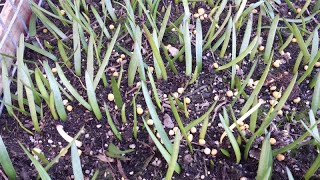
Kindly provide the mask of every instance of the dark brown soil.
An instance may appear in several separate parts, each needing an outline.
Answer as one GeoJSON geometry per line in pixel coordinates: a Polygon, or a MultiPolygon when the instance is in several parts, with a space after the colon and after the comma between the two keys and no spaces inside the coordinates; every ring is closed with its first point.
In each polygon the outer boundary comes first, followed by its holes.
{"type": "MultiPolygon", "coordinates": [[[[1,135],[5,143],[20,179],[35,179],[37,175],[36,170],[18,144],[20,142],[30,149],[37,147],[42,150],[48,160],[52,160],[67,143],[57,132],[56,125],[61,124],[69,135],[74,136],[83,126],[86,132],[78,139],[84,143],[80,149],[82,153],[80,157],[85,177],[90,179],[96,170],[100,170],[100,179],[119,179],[123,177],[129,179],[161,179],[166,175],[167,164],[149,136],[143,124],[141,116],[138,116],[138,136],[136,140],[133,136],[133,108],[130,104],[138,88],[127,86],[127,76],[128,62],[125,62],[120,90],[126,106],[127,123],[121,123],[120,110],[115,110],[115,103],[107,101],[107,94],[112,92],[110,79],[112,71],[107,72],[109,86],[105,87],[100,83],[96,91],[98,101],[101,108],[106,101],[117,128],[121,133],[123,141],[119,141],[113,134],[105,116],[101,121],[97,120],[92,112],[88,111],[75,101],[69,103],[73,106],[73,111],[68,113],[67,121],[54,120],[48,107],[44,107],[44,113],[41,122],[42,132],[31,135],[24,131],[15,120],[4,112],[0,118],[1,135]],[[126,154],[126,159],[110,159],[104,154],[110,143],[115,144],[119,149],[124,150],[133,148],[134,152],[126,154]]],[[[214,113],[209,116],[212,120],[206,135],[206,147],[218,149],[218,154],[214,156],[205,155],[203,151],[204,147],[198,144],[199,132],[201,125],[196,126],[198,131],[194,136],[193,144],[194,154],[190,152],[184,140],[181,144],[178,162],[182,168],[181,174],[175,174],[174,179],[239,179],[244,176],[250,179],[255,179],[261,145],[261,137],[257,138],[250,152],[249,160],[242,159],[240,163],[236,164],[232,147],[226,137],[221,145],[219,139],[224,130],[218,117],[212,118],[214,113]],[[228,158],[220,150],[226,149],[232,155],[228,158]]],[[[203,70],[198,79],[194,84],[187,86],[189,79],[184,73],[184,63],[177,60],[176,64],[179,74],[175,75],[168,67],[168,81],[160,80],[156,82],[159,94],[163,102],[163,110],[158,112],[160,119],[164,119],[165,114],[169,115],[177,126],[169,106],[169,101],[162,95],[176,92],[179,87],[186,87],[184,95],[192,100],[188,106],[190,118],[186,118],[181,112],[182,121],[187,124],[206,112],[213,102],[216,95],[220,97],[216,107],[223,103],[227,108],[233,98],[225,98],[225,92],[229,90],[231,73],[229,70],[217,72],[212,67],[213,61],[221,65],[230,60],[229,56],[218,58],[219,52],[208,51],[203,53],[203,70]]],[[[311,80],[311,75],[302,85],[297,86],[285,106],[284,116],[277,116],[270,127],[271,137],[276,138],[277,142],[272,149],[277,149],[292,142],[306,131],[299,120],[308,121],[307,115],[313,91],[308,85],[311,80]],[[299,104],[292,103],[293,98],[300,96],[302,100],[299,104]],[[285,136],[282,130],[286,130],[290,133],[285,136]]],[[[286,166],[290,169],[296,179],[302,179],[304,174],[317,156],[317,149],[311,145],[307,145],[285,154],[286,159],[280,162],[274,159],[273,172],[273,179],[287,179],[286,166]]],[[[276,52],[274,59],[282,59],[286,63],[277,69],[272,67],[268,77],[275,79],[274,85],[285,89],[293,76],[285,75],[285,71],[292,72],[295,59],[299,48],[297,44],[292,44],[284,50],[291,53],[292,59],[287,59],[276,52]]],[[[70,152],[63,157],[48,171],[52,179],[73,179],[70,152]]],[[[72,84],[85,99],[87,99],[86,89],[81,85],[85,83],[84,76],[80,77],[75,76],[71,71],[64,67],[64,72],[72,84]]],[[[253,63],[246,58],[239,66],[241,70],[237,74],[241,81],[245,79],[253,63]]],[[[42,34],[43,27],[40,23],[38,30],[38,37],[42,43],[45,39],[55,46],[57,42],[51,34],[42,34]]],[[[129,51],[133,51],[132,46],[133,42],[128,34],[122,33],[119,43],[129,51]]],[[[265,65],[260,59],[263,54],[258,54],[256,58],[259,62],[252,78],[258,80],[265,69],[265,65]]],[[[40,61],[47,59],[27,49],[26,48],[25,59],[40,61]]],[[[271,99],[269,88],[270,84],[265,84],[258,97],[267,101],[271,99]]],[[[173,6],[171,18],[172,23],[184,12],[182,6],[173,6]]],[[[232,108],[237,118],[241,117],[239,113],[243,106],[244,97],[241,97],[232,108]]],[[[28,129],[32,129],[32,119],[17,112],[17,116],[28,129]]],[[[117,50],[112,55],[109,62],[109,67],[115,67],[119,72],[119,66],[116,61],[121,51],[117,50]]],[[[264,119],[264,114],[270,107],[269,103],[265,103],[259,111],[258,125],[264,119]]],[[[173,37],[166,35],[164,39],[164,44],[170,43],[178,48],[179,46],[172,43],[174,38],[178,39],[177,35],[170,33],[173,37]]],[[[146,109],[143,95],[141,91],[137,95],[137,103],[146,109]]],[[[151,50],[146,39],[143,38],[143,47],[147,48],[144,57],[148,56],[151,50]]],[[[198,2],[195,8],[190,10],[195,13],[199,6],[209,10],[209,6],[198,2]]],[[[203,22],[204,35],[210,27],[210,20],[203,22]]],[[[262,30],[263,44],[265,44],[269,28],[262,30]]],[[[281,17],[289,17],[286,13],[288,7],[281,6],[281,17]]],[[[124,9],[116,4],[115,9],[125,18],[124,9]]],[[[317,24],[312,21],[307,26],[307,30],[312,30],[317,24]]],[[[144,59],[149,66],[153,64],[152,56],[144,59]]],[[[288,35],[288,29],[281,30],[284,41],[288,35]]],[[[237,38],[241,40],[244,33],[244,25],[237,38]]],[[[71,35],[70,28],[62,28],[67,35],[71,35]]],[[[266,16],[263,25],[270,25],[270,20],[266,16]]],[[[161,1],[160,6],[168,5],[169,1],[161,1]]],[[[241,142],[241,152],[244,151],[245,141],[241,142]]],[[[248,138],[253,134],[246,130],[244,132],[248,138]]],[[[245,91],[249,96],[252,90],[248,87],[245,91]]],[[[141,23],[145,23],[146,17],[140,17],[141,23]]],[[[50,65],[54,68],[54,63],[49,60],[50,65]]],[[[300,75],[305,71],[301,66],[300,75]]],[[[281,45],[277,44],[273,47],[277,49],[281,45]]],[[[55,50],[53,53],[59,56],[59,52],[55,50]]],[[[214,111],[220,113],[221,107],[214,111]]],[[[295,5],[304,5],[300,1],[295,5]]],[[[33,64],[28,64],[29,68],[33,68],[33,64]]],[[[320,178],[318,169],[316,178],[320,178]]],[[[319,14],[314,18],[319,21],[319,14]]],[[[135,82],[140,81],[137,75],[135,82]]],[[[25,41],[33,42],[32,38],[25,41]]],[[[63,25],[56,20],[57,25],[63,25]]],[[[194,18],[190,23],[195,24],[194,18]]],[[[252,31],[257,31],[255,26],[252,31]]],[[[239,132],[234,134],[239,137],[239,132]]],[[[312,73],[316,74],[317,69],[312,73]]],[[[96,7],[98,3],[93,3],[96,7]]],[[[167,132],[171,129],[166,128],[167,132]]],[[[47,5],[43,6],[48,9],[47,5]]],[[[241,44],[236,47],[240,48],[241,44]]]]}

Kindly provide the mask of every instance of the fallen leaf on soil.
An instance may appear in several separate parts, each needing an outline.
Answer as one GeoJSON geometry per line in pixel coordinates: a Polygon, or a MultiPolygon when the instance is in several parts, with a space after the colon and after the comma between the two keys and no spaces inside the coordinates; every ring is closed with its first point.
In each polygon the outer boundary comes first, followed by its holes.
{"type": "Polygon", "coordinates": [[[173,56],[173,57],[177,55],[179,51],[180,50],[172,46],[168,46],[168,50],[171,56],[173,56]]]}
{"type": "Polygon", "coordinates": [[[110,158],[103,154],[100,154],[94,157],[98,158],[100,161],[107,162],[114,162],[114,159],[112,158],[110,158]]]}
{"type": "Polygon", "coordinates": [[[168,128],[173,128],[174,126],[174,124],[171,118],[168,114],[166,114],[163,116],[164,120],[164,126],[168,128]]]}

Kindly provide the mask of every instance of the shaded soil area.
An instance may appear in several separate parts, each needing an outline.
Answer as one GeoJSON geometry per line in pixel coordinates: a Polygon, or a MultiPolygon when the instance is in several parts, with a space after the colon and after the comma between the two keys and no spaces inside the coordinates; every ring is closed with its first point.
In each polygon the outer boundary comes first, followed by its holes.
{"type": "MultiPolygon", "coordinates": [[[[18,144],[19,141],[31,150],[35,147],[41,149],[47,159],[51,160],[60,153],[61,149],[68,144],[57,132],[56,125],[62,125],[67,133],[73,137],[83,126],[84,132],[79,139],[84,144],[79,148],[82,152],[80,157],[85,177],[90,179],[96,171],[100,171],[98,179],[160,179],[165,176],[168,167],[166,162],[154,144],[144,126],[141,115],[137,117],[138,127],[137,140],[133,136],[133,108],[131,104],[133,97],[137,94],[136,103],[142,106],[145,111],[145,118],[149,117],[143,95],[137,84],[140,80],[136,74],[135,84],[130,88],[127,84],[127,71],[130,58],[128,54],[123,64],[123,75],[120,87],[122,97],[126,107],[127,123],[122,123],[121,118],[121,111],[116,109],[114,102],[108,101],[107,95],[112,92],[110,78],[115,71],[120,72],[120,65],[116,61],[123,52],[116,47],[111,56],[106,73],[108,81],[108,86],[104,87],[101,81],[96,90],[96,95],[104,117],[100,120],[96,119],[93,113],[88,111],[75,100],[67,103],[73,107],[66,121],[54,120],[48,107],[43,102],[43,115],[40,122],[42,131],[33,135],[22,130],[17,121],[8,115],[6,111],[0,117],[1,134],[20,179],[35,179],[38,173],[18,144]],[[124,159],[109,158],[105,153],[111,143],[115,144],[121,150],[134,149],[132,153],[126,154],[124,159]],[[120,132],[123,140],[119,141],[112,132],[106,118],[103,105],[105,101],[116,126],[120,132]]],[[[168,81],[160,80],[156,81],[159,96],[162,101],[162,110],[157,109],[160,120],[168,119],[178,126],[171,111],[168,96],[173,93],[179,88],[184,87],[184,93],[178,96],[181,101],[185,97],[191,98],[191,103],[187,105],[189,114],[189,118],[180,113],[183,123],[186,125],[206,112],[216,99],[218,101],[216,107],[209,117],[210,121],[205,139],[207,143],[203,146],[198,144],[199,134],[202,124],[196,126],[197,132],[193,134],[193,155],[189,150],[184,139],[181,143],[178,160],[182,168],[181,174],[175,174],[173,179],[239,179],[245,177],[249,179],[254,179],[258,168],[259,158],[263,137],[258,137],[254,142],[246,161],[243,157],[240,163],[236,164],[234,153],[230,143],[226,138],[220,143],[220,136],[224,131],[217,114],[222,112],[222,107],[226,107],[230,116],[230,122],[233,122],[229,106],[235,97],[226,97],[226,91],[230,90],[231,70],[216,71],[213,66],[214,62],[222,65],[231,60],[231,56],[228,51],[225,57],[219,58],[220,49],[215,52],[208,50],[203,53],[203,69],[197,81],[193,85],[188,85],[190,78],[185,76],[185,63],[178,60],[174,63],[179,73],[175,74],[167,67],[168,81]],[[207,155],[203,152],[205,147],[219,150],[216,156],[207,155]],[[230,152],[230,157],[221,151],[230,152]]],[[[308,121],[308,113],[313,91],[308,85],[319,69],[315,69],[311,75],[302,83],[296,86],[283,110],[283,114],[276,117],[269,128],[271,135],[277,142],[272,148],[277,149],[289,144],[306,132],[299,120],[308,121]],[[296,97],[300,97],[302,101],[297,104],[292,102],[296,97]]],[[[298,52],[299,46],[295,43],[291,43],[284,51],[291,53],[291,59],[276,52],[273,59],[280,59],[283,63],[280,68],[271,67],[267,80],[261,90],[258,98],[266,101],[259,110],[257,126],[258,128],[270,108],[269,101],[273,99],[270,87],[276,85],[278,90],[284,90],[292,79],[292,75],[285,72],[292,72],[298,52]]],[[[287,179],[286,166],[290,169],[296,179],[302,179],[304,174],[312,164],[318,154],[316,147],[308,144],[290,152],[285,153],[285,160],[280,162],[274,158],[273,173],[273,179],[287,179]]],[[[48,171],[52,179],[73,179],[70,151],[64,156],[48,171]]],[[[73,70],[63,67],[64,73],[71,83],[83,98],[87,100],[87,92],[84,86],[85,82],[84,76],[78,77],[74,74],[73,70]]],[[[254,62],[246,58],[240,65],[236,75],[241,82],[245,80],[254,62]]],[[[37,37],[42,44],[46,39],[53,47],[58,45],[53,35],[43,33],[44,26],[40,23],[38,27],[37,37]]],[[[259,61],[251,79],[259,80],[265,68],[262,58],[263,54],[259,51],[254,60],[259,61]]],[[[164,37],[164,45],[170,44],[179,49],[181,47],[177,33],[173,32],[167,32],[164,37]]],[[[119,45],[133,52],[133,41],[127,33],[123,32],[119,35],[119,45]]],[[[153,66],[152,52],[147,40],[143,37],[143,54],[146,64],[153,66]]],[[[237,119],[241,117],[240,112],[246,100],[242,94],[231,108],[237,119]]],[[[25,59],[34,60],[39,63],[48,59],[26,48],[25,59]]],[[[27,129],[33,129],[31,118],[19,113],[15,114],[27,129]]],[[[183,12],[183,6],[173,6],[170,22],[174,22],[183,12]]],[[[52,19],[69,37],[73,36],[71,27],[64,27],[57,19],[52,19]]],[[[125,10],[119,4],[115,4],[115,8],[121,19],[126,19],[125,10]]],[[[307,30],[313,31],[320,16],[316,15],[314,20],[307,24],[307,30]]],[[[293,15],[288,15],[288,7],[283,5],[280,12],[281,17],[293,18],[293,15]]],[[[210,7],[203,3],[198,3],[190,11],[195,13],[200,6],[210,12],[210,7]]],[[[205,35],[210,27],[211,20],[207,19],[201,23],[205,35]]],[[[262,33],[262,44],[266,44],[269,28],[263,28],[262,33]]],[[[236,35],[239,39],[237,47],[240,48],[245,26],[236,35]]],[[[280,30],[284,40],[290,35],[289,30],[284,28],[280,30]]],[[[249,139],[252,135],[251,130],[245,129],[241,132],[249,139]]],[[[166,8],[171,1],[161,1],[159,9],[166,8]]],[[[270,26],[270,20],[267,16],[263,18],[263,26],[270,26]]],[[[278,49],[280,45],[278,35],[275,40],[274,49],[278,49]]],[[[136,19],[142,24],[146,23],[147,19],[143,16],[136,19]]],[[[252,94],[253,88],[248,87],[244,90],[247,95],[252,94]]],[[[51,52],[60,58],[60,52],[56,49],[51,52]]],[[[242,140],[240,146],[242,153],[246,142],[242,140]]],[[[191,23],[193,30],[195,26],[195,20],[192,16],[191,23]]],[[[101,10],[97,2],[91,2],[97,9],[101,10]]],[[[36,38],[30,38],[25,41],[32,43],[36,38]]],[[[256,13],[253,19],[256,25],[258,16],[256,13]]],[[[300,75],[304,72],[303,65],[299,70],[300,75]]],[[[35,65],[30,63],[28,67],[33,70],[35,65]]],[[[295,4],[300,7],[304,4],[299,1],[295,4]]],[[[54,62],[48,60],[51,67],[55,66],[54,62]]],[[[72,47],[72,41],[64,42],[72,47]]],[[[86,51],[81,54],[86,60],[86,51]]],[[[86,62],[81,64],[86,70],[86,62]]],[[[315,178],[320,178],[318,170],[315,178]]],[[[236,137],[240,136],[239,132],[235,132],[236,137]]],[[[249,118],[244,122],[249,125],[249,118]]],[[[48,4],[43,6],[49,10],[48,4]]],[[[98,24],[92,19],[93,25],[98,24]]],[[[101,52],[102,58],[106,52],[101,52]]],[[[105,44],[110,40],[104,39],[105,44]]],[[[252,32],[256,32],[255,25],[252,32]]],[[[148,86],[151,91],[151,86],[149,82],[148,86]]],[[[166,132],[172,129],[167,127],[166,132]]],[[[97,29],[97,34],[102,33],[97,29]]],[[[173,142],[174,136],[170,136],[173,142]]],[[[12,87],[13,93],[16,88],[12,87]]]]}

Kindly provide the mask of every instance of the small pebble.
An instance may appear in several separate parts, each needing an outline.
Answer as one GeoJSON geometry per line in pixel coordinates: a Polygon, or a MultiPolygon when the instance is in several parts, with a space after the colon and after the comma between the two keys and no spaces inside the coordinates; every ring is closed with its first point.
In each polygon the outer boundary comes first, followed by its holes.
{"type": "Polygon", "coordinates": [[[297,104],[301,101],[301,98],[299,97],[296,98],[292,101],[297,104]]]}
{"type": "Polygon", "coordinates": [[[66,99],[64,100],[63,101],[64,106],[68,105],[68,100],[66,99]]]}
{"type": "Polygon", "coordinates": [[[71,105],[68,105],[66,109],[68,109],[66,110],[70,112],[74,109],[73,108],[71,105]]]}
{"type": "Polygon", "coordinates": [[[53,140],[49,139],[48,142],[50,144],[54,143],[53,142],[53,140]]]}
{"type": "Polygon", "coordinates": [[[199,145],[205,145],[206,143],[207,142],[203,139],[199,139],[199,145]]]}
{"type": "Polygon", "coordinates": [[[279,101],[274,100],[270,100],[269,102],[271,106],[275,106],[278,102],[279,101]]]}
{"type": "Polygon", "coordinates": [[[63,17],[65,14],[65,10],[60,10],[60,13],[63,17]]]}
{"type": "Polygon", "coordinates": [[[184,92],[184,88],[180,87],[182,88],[178,88],[177,92],[180,94],[182,94],[184,92]]]}
{"type": "Polygon", "coordinates": [[[271,145],[275,145],[276,143],[277,142],[275,138],[270,138],[270,143],[271,145]]]}
{"type": "Polygon", "coordinates": [[[109,93],[108,96],[108,100],[110,101],[114,101],[114,95],[111,93],[109,93]]]}
{"type": "Polygon", "coordinates": [[[286,157],[282,154],[278,154],[276,157],[277,160],[279,161],[283,161],[285,158],[286,157]]]}
{"type": "Polygon", "coordinates": [[[125,59],[127,57],[123,54],[121,54],[120,57],[121,59],[125,59]]]}
{"type": "Polygon", "coordinates": [[[211,155],[214,156],[218,153],[218,150],[216,149],[212,149],[211,151],[211,155]]]}
{"type": "Polygon", "coordinates": [[[151,126],[154,124],[153,120],[152,119],[148,119],[147,122],[148,125],[151,126]]]}
{"type": "Polygon", "coordinates": [[[219,67],[218,63],[213,63],[213,67],[216,69],[220,68],[219,67]]]}
{"type": "Polygon", "coordinates": [[[297,8],[296,11],[298,13],[299,13],[303,10],[301,8],[297,8]]]}
{"type": "Polygon", "coordinates": [[[270,89],[270,91],[274,91],[278,88],[275,86],[271,86],[270,89]]]}
{"type": "Polygon", "coordinates": [[[200,16],[205,14],[205,9],[203,8],[199,8],[198,11],[198,13],[200,16]]]}
{"type": "Polygon", "coordinates": [[[191,102],[190,98],[186,97],[185,100],[186,104],[190,104],[191,102]]]}
{"type": "Polygon", "coordinates": [[[262,51],[266,48],[264,46],[260,46],[259,49],[259,51],[262,51]]]}
{"type": "Polygon", "coordinates": [[[230,90],[229,89],[226,93],[226,94],[227,97],[231,97],[235,94],[230,90]]]}
{"type": "Polygon", "coordinates": [[[209,148],[205,148],[204,151],[205,154],[208,155],[212,152],[211,151],[209,148]]]}
{"type": "Polygon", "coordinates": [[[280,67],[281,61],[280,60],[276,60],[273,64],[273,66],[277,68],[280,67]]]}
{"type": "Polygon", "coordinates": [[[195,17],[193,18],[198,18],[200,15],[197,13],[196,12],[193,16],[195,17]]]}
{"type": "Polygon", "coordinates": [[[272,94],[274,98],[278,99],[281,98],[282,94],[281,96],[281,92],[276,91],[275,90],[272,94]]]}
{"type": "Polygon", "coordinates": [[[136,145],[134,144],[130,144],[129,147],[131,149],[135,149],[136,145]]]}
{"type": "Polygon", "coordinates": [[[142,115],[144,111],[141,107],[137,107],[137,114],[142,115]]]}
{"type": "Polygon", "coordinates": [[[112,76],[117,77],[119,76],[119,74],[116,70],[115,72],[113,72],[112,76]]]}
{"type": "Polygon", "coordinates": [[[194,127],[193,126],[190,130],[191,133],[196,133],[197,131],[198,130],[194,127]]]}
{"type": "Polygon", "coordinates": [[[172,136],[176,133],[172,130],[169,130],[169,135],[172,136]]]}

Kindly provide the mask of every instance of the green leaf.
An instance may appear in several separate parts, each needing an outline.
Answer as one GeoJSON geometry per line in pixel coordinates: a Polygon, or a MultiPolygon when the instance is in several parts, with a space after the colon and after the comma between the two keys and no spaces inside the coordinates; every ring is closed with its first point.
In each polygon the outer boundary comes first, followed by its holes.
{"type": "Polygon", "coordinates": [[[188,138],[187,131],[186,131],[182,121],[179,115],[176,107],[173,100],[172,99],[172,98],[169,94],[169,98],[171,109],[176,121],[177,121],[178,126],[183,136],[187,142],[189,148],[191,152],[192,154],[193,152],[193,151],[191,143],[188,138]]]}
{"type": "Polygon", "coordinates": [[[41,54],[41,55],[45,56],[54,61],[57,61],[57,57],[47,51],[45,51],[45,50],[33,45],[28,43],[24,43],[25,47],[26,47],[36,52],[37,53],[41,54]]]}
{"type": "Polygon", "coordinates": [[[81,55],[81,48],[80,39],[78,23],[75,21],[73,21],[73,41],[74,57],[74,62],[75,74],[78,76],[82,75],[81,74],[81,60],[82,62],[81,55]]]}
{"type": "Polygon", "coordinates": [[[279,15],[277,15],[273,20],[271,25],[270,30],[268,34],[266,46],[263,58],[264,58],[265,63],[267,63],[267,62],[270,58],[273,45],[275,37],[275,35],[277,28],[279,20],[279,15]]]}
{"type": "Polygon", "coordinates": [[[245,50],[241,53],[234,59],[230,62],[222,66],[221,66],[217,69],[218,71],[226,69],[232,66],[233,65],[234,65],[243,60],[251,51],[254,47],[257,42],[258,38],[259,37],[255,37],[250,44],[246,50],[245,50]]]}
{"type": "Polygon", "coordinates": [[[151,47],[157,63],[161,71],[161,74],[165,81],[166,79],[167,81],[167,75],[163,61],[161,57],[159,49],[156,44],[157,40],[156,42],[154,41],[152,36],[147,27],[144,24],[143,28],[149,43],[151,47]]]}
{"type": "MultiPolygon", "coordinates": [[[[161,25],[161,26],[158,37],[158,43],[160,44],[162,43],[162,39],[164,35],[168,21],[170,16],[171,10],[171,4],[168,5],[170,6],[168,6],[162,22],[161,25]]],[[[161,1],[159,0],[158,0],[159,2],[161,1]]],[[[155,11],[157,11],[156,9],[155,11]]]]}
{"type": "Polygon", "coordinates": [[[72,65],[70,62],[69,58],[68,58],[64,48],[63,46],[63,42],[60,40],[58,40],[57,45],[58,43],[58,48],[60,55],[62,59],[65,63],[67,66],[68,67],[70,68],[72,65]]]}
{"type": "Polygon", "coordinates": [[[109,109],[109,108],[106,104],[105,102],[104,105],[104,106],[106,113],[108,123],[110,126],[112,131],[119,140],[122,141],[122,139],[121,135],[117,129],[110,114],[109,109]]]}
{"type": "Polygon", "coordinates": [[[309,179],[313,176],[320,167],[320,154],[318,154],[316,159],[308,170],[304,176],[304,178],[308,180],[309,179]]]}
{"type": "MultiPolygon", "coordinates": [[[[162,145],[155,135],[153,133],[149,127],[143,117],[143,120],[145,127],[147,130],[151,138],[162,155],[168,164],[169,162],[170,164],[171,156],[168,152],[162,145]]],[[[181,169],[178,163],[176,163],[175,167],[174,165],[175,172],[180,173],[181,171],[181,169]]]]}
{"type": "MultiPolygon", "coordinates": [[[[91,5],[90,7],[91,7],[92,12],[94,15],[102,30],[105,35],[108,39],[111,38],[110,34],[107,29],[104,22],[97,11],[94,7],[94,6],[91,5]]],[[[107,1],[109,0],[105,0],[107,1]]]]}
{"type": "Polygon", "coordinates": [[[314,88],[313,96],[312,97],[311,108],[314,113],[316,113],[318,108],[319,108],[320,100],[320,71],[318,74],[317,72],[316,79],[316,84],[314,88]]]}
{"type": "Polygon", "coordinates": [[[106,8],[111,17],[114,22],[118,21],[117,20],[117,18],[113,7],[112,6],[111,0],[105,0],[105,2],[106,8]]]}
{"type": "Polygon", "coordinates": [[[112,143],[108,145],[108,150],[106,152],[107,155],[111,157],[118,158],[124,158],[124,154],[130,153],[134,151],[133,149],[124,150],[120,150],[119,148],[112,143]]]}
{"type": "Polygon", "coordinates": [[[270,57],[269,61],[262,75],[261,76],[261,77],[258,84],[257,84],[255,88],[251,94],[249,98],[243,107],[240,113],[242,115],[246,113],[250,108],[254,100],[254,99],[259,93],[266,79],[268,74],[269,74],[269,71],[271,64],[273,56],[273,51],[270,57]]]}
{"type": "Polygon", "coordinates": [[[304,41],[302,36],[296,24],[294,23],[292,23],[293,33],[297,40],[297,42],[303,54],[304,58],[304,62],[305,62],[309,61],[310,57],[310,53],[309,53],[305,42],[304,41]]]}
{"type": "Polygon", "coordinates": [[[11,93],[9,79],[8,69],[7,62],[6,63],[7,59],[6,58],[2,56],[1,64],[2,64],[2,76],[3,100],[4,104],[5,102],[6,110],[7,110],[9,115],[12,115],[14,113],[12,107],[11,93]]]}
{"type": "Polygon", "coordinates": [[[17,176],[16,172],[13,166],[10,158],[4,143],[2,138],[0,135],[0,163],[2,167],[2,168],[7,176],[8,176],[10,180],[14,180],[18,177],[17,176]]]}
{"type": "Polygon", "coordinates": [[[121,98],[121,93],[117,85],[117,83],[113,75],[111,78],[112,87],[112,91],[114,95],[115,99],[115,102],[119,109],[121,109],[123,105],[122,96],[121,98]]]}
{"type": "Polygon", "coordinates": [[[193,127],[194,127],[200,123],[207,117],[208,117],[215,107],[217,102],[218,101],[215,101],[208,110],[208,111],[198,118],[194,120],[192,120],[186,127],[185,125],[185,130],[188,131],[193,127]]]}
{"type": "Polygon", "coordinates": [[[81,163],[78,150],[76,145],[74,144],[76,143],[72,143],[71,148],[71,154],[72,166],[73,172],[75,179],[80,179],[80,180],[84,179],[84,176],[83,175],[81,163]]]}
{"type": "Polygon", "coordinates": [[[20,142],[18,142],[20,146],[27,155],[28,157],[32,162],[39,174],[41,178],[41,179],[46,180],[51,180],[50,176],[48,174],[45,169],[33,156],[20,142]]]}
{"type": "Polygon", "coordinates": [[[85,77],[86,85],[88,97],[89,104],[90,104],[95,115],[98,120],[100,120],[102,118],[102,114],[101,113],[100,108],[97,101],[96,96],[95,90],[89,75],[87,71],[86,70],[85,77]]]}
{"type": "Polygon", "coordinates": [[[175,136],[173,148],[173,153],[172,153],[168,168],[165,179],[167,180],[171,180],[172,178],[173,172],[174,174],[175,166],[176,166],[179,153],[179,148],[180,150],[179,146],[180,146],[181,135],[179,131],[178,130],[175,136]]]}
{"type": "Polygon", "coordinates": [[[196,22],[196,43],[195,47],[196,51],[196,66],[194,74],[194,79],[196,79],[199,75],[202,70],[202,56],[203,48],[202,50],[203,38],[201,23],[200,19],[198,18],[196,22]]]}
{"type": "Polygon", "coordinates": [[[113,48],[115,44],[120,31],[121,25],[119,25],[110,43],[106,52],[103,60],[99,68],[95,78],[94,77],[93,86],[95,90],[101,78],[105,71],[106,66],[107,67],[113,48]]]}
{"type": "Polygon", "coordinates": [[[241,159],[241,154],[239,146],[233,134],[232,133],[232,132],[227,125],[225,120],[221,114],[219,112],[219,117],[222,124],[226,132],[232,146],[234,150],[236,157],[236,162],[239,163],[241,159]]]}
{"type": "Polygon", "coordinates": [[[124,103],[121,109],[121,118],[123,123],[126,123],[127,122],[126,113],[126,104],[124,103]]]}
{"type": "Polygon", "coordinates": [[[272,111],[270,111],[263,121],[259,128],[253,135],[249,140],[246,145],[245,149],[244,154],[245,159],[249,158],[248,157],[249,150],[255,138],[262,134],[265,130],[270,124],[276,116],[279,110],[281,110],[283,106],[287,100],[295,84],[297,79],[298,73],[296,73],[293,77],[290,83],[285,91],[282,96],[278,103],[272,111]]]}
{"type": "Polygon", "coordinates": [[[41,21],[55,37],[56,35],[57,33],[62,39],[66,39],[68,38],[59,28],[44,15],[35,5],[31,5],[31,8],[32,10],[37,16],[41,21]]]}
{"type": "Polygon", "coordinates": [[[158,94],[156,85],[154,81],[154,79],[152,75],[151,71],[148,67],[148,78],[149,78],[152,89],[153,95],[155,99],[157,105],[160,110],[162,106],[161,107],[160,99],[158,94]]]}
{"type": "Polygon", "coordinates": [[[287,175],[289,180],[294,180],[294,178],[289,168],[287,167],[286,166],[287,175]]]}
{"type": "Polygon", "coordinates": [[[150,96],[148,91],[146,83],[143,81],[141,81],[143,93],[145,100],[146,103],[149,110],[149,112],[154,122],[156,129],[160,136],[163,141],[166,148],[169,152],[171,154],[173,150],[172,144],[169,139],[164,129],[163,125],[158,116],[155,108],[153,104],[150,96]]]}
{"type": "Polygon", "coordinates": [[[75,99],[87,109],[91,111],[92,110],[91,106],[88,102],[83,99],[83,98],[77,91],[70,83],[63,72],[63,71],[58,63],[56,63],[57,72],[59,77],[64,85],[72,95],[73,97],[74,95],[75,99]]]}
{"type": "Polygon", "coordinates": [[[257,175],[256,179],[270,179],[271,175],[271,173],[268,174],[268,169],[271,168],[272,168],[273,163],[273,159],[271,146],[270,141],[270,133],[268,133],[268,134],[265,138],[262,145],[258,168],[257,175]]]}
{"type": "Polygon", "coordinates": [[[47,61],[45,61],[43,65],[44,68],[48,79],[50,84],[50,87],[54,94],[55,105],[60,118],[63,120],[66,120],[67,118],[67,116],[64,105],[62,101],[62,99],[58,84],[58,83],[55,78],[52,72],[50,67],[49,66],[47,61]]]}

